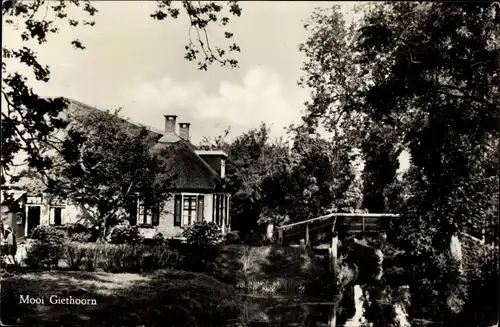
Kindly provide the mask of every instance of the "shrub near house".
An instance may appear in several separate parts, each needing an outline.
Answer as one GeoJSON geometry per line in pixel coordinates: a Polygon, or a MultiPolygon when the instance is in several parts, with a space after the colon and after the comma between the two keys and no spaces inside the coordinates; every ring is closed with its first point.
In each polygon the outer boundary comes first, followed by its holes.
{"type": "Polygon", "coordinates": [[[60,259],[62,259],[64,251],[65,236],[64,232],[51,226],[44,225],[36,227],[32,232],[31,237],[33,241],[26,254],[25,263],[29,266],[35,268],[56,268],[60,259]]]}

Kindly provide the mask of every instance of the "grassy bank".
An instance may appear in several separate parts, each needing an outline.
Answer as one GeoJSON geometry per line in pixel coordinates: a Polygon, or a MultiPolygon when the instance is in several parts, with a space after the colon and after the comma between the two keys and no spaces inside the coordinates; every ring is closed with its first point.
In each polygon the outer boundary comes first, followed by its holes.
{"type": "Polygon", "coordinates": [[[31,273],[21,273],[3,278],[1,285],[1,316],[3,324],[38,325],[89,326],[116,326],[120,325],[147,326],[218,326],[238,316],[239,310],[235,290],[211,277],[201,274],[169,270],[163,270],[147,276],[123,273],[114,274],[102,272],[50,271],[31,273]],[[50,304],[49,299],[53,294],[61,298],[69,297],[83,299],[94,299],[97,305],[80,305],[50,304]],[[44,298],[44,304],[19,304],[21,295],[28,295],[32,298],[44,298]]]}
{"type": "Polygon", "coordinates": [[[232,284],[241,292],[246,294],[264,296],[268,295],[293,297],[294,296],[314,295],[321,296],[332,281],[328,280],[325,262],[308,254],[306,249],[276,246],[270,246],[254,247],[242,245],[231,245],[223,247],[215,263],[213,275],[222,281],[232,284]]]}

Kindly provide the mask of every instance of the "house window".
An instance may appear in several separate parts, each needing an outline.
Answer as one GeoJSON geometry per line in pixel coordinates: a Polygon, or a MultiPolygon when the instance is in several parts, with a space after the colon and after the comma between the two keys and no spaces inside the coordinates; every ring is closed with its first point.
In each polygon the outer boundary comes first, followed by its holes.
{"type": "Polygon", "coordinates": [[[184,196],[183,199],[183,212],[182,221],[183,225],[191,225],[191,224],[196,216],[196,196],[184,196]]]}
{"type": "Polygon", "coordinates": [[[204,195],[200,194],[177,194],[174,198],[174,226],[188,226],[192,225],[196,221],[203,221],[204,217],[204,195]]]}
{"type": "Polygon", "coordinates": [[[220,227],[224,224],[227,226],[229,225],[229,196],[224,194],[214,194],[214,202],[213,211],[214,221],[216,225],[220,227]]]}
{"type": "Polygon", "coordinates": [[[159,204],[151,204],[148,200],[143,198],[139,198],[138,201],[137,215],[136,224],[143,226],[159,226],[159,204]]]}
{"type": "Polygon", "coordinates": [[[139,195],[137,194],[132,196],[131,196],[127,199],[126,208],[125,208],[128,214],[129,218],[129,222],[131,226],[133,226],[137,225],[138,219],[138,203],[139,195]]]}
{"type": "Polygon", "coordinates": [[[49,224],[57,226],[62,225],[63,211],[64,208],[60,206],[53,206],[49,208],[49,224]]]}
{"type": "Polygon", "coordinates": [[[21,212],[17,212],[19,213],[16,213],[16,222],[18,225],[22,225],[23,223],[23,214],[21,212]]]}
{"type": "Polygon", "coordinates": [[[27,204],[42,204],[42,202],[43,200],[41,196],[28,196],[27,199],[27,204]]]}

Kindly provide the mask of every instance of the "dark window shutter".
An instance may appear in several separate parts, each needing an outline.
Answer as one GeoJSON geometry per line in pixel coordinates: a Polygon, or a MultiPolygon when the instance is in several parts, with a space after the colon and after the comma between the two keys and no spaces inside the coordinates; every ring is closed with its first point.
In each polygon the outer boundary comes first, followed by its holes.
{"type": "Polygon", "coordinates": [[[144,200],[143,204],[144,206],[144,214],[145,215],[141,216],[141,224],[146,225],[147,225],[147,216],[150,215],[151,215],[151,209],[148,197],[145,197],[144,200]]]}
{"type": "Polygon", "coordinates": [[[201,222],[202,220],[203,222],[204,214],[204,195],[198,195],[197,208],[197,221],[201,222]]]}
{"type": "Polygon", "coordinates": [[[152,209],[152,225],[154,226],[158,226],[159,224],[160,208],[160,204],[158,203],[154,205],[152,209]]]}
{"type": "Polygon", "coordinates": [[[212,222],[215,223],[215,211],[216,213],[215,201],[216,197],[215,194],[212,194],[212,222]]]}
{"type": "Polygon", "coordinates": [[[229,196],[228,197],[228,210],[227,208],[228,214],[228,227],[232,226],[231,225],[231,200],[229,196]]]}
{"type": "Polygon", "coordinates": [[[180,194],[176,194],[178,195],[175,195],[174,206],[174,226],[181,226],[181,217],[182,209],[181,205],[182,197],[180,194]]]}
{"type": "Polygon", "coordinates": [[[137,224],[137,217],[138,211],[137,213],[138,200],[138,196],[136,195],[132,195],[134,196],[130,196],[128,203],[127,209],[126,209],[128,213],[130,218],[129,221],[132,226],[138,225],[137,224]]]}
{"type": "Polygon", "coordinates": [[[215,202],[215,222],[219,227],[220,225],[220,197],[217,193],[215,196],[216,201],[215,202]]]}
{"type": "Polygon", "coordinates": [[[224,197],[221,193],[219,196],[219,210],[220,212],[219,217],[220,215],[219,223],[219,227],[223,226],[224,222],[224,216],[225,218],[224,211],[224,197]]]}
{"type": "Polygon", "coordinates": [[[62,221],[62,208],[56,207],[54,210],[54,225],[61,225],[62,221]]]}
{"type": "Polygon", "coordinates": [[[227,195],[224,195],[225,207],[224,205],[225,214],[225,226],[228,227],[229,225],[229,212],[228,207],[229,203],[229,199],[227,195]]]}

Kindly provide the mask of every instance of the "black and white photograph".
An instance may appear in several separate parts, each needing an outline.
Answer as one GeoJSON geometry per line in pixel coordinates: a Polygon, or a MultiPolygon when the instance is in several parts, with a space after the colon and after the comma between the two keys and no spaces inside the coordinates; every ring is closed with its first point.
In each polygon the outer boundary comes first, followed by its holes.
{"type": "Polygon", "coordinates": [[[500,2],[332,1],[2,0],[2,60],[0,198],[0,326],[125,327],[499,327],[499,240],[500,2]]]}

